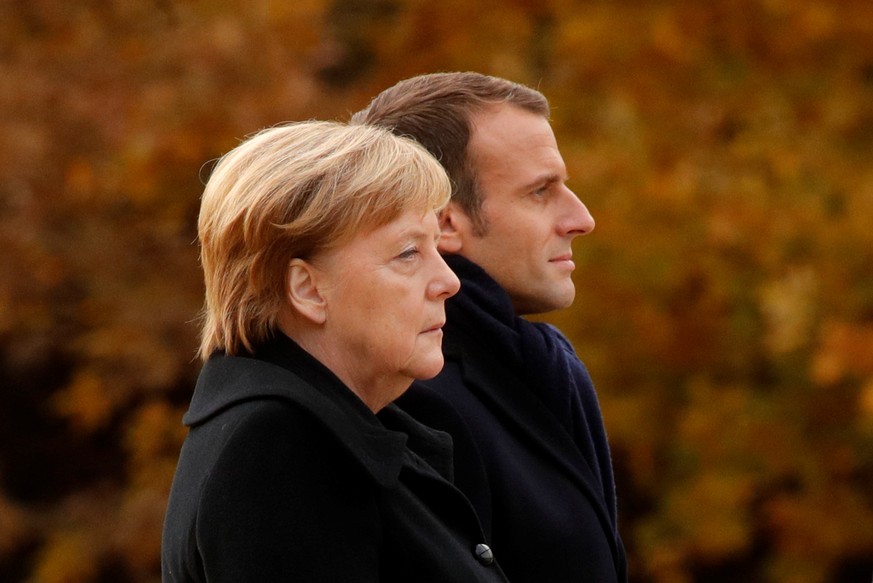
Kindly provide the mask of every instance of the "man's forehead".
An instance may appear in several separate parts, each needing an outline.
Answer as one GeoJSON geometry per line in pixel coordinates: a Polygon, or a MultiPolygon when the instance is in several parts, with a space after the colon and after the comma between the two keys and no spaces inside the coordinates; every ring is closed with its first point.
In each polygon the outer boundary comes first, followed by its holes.
{"type": "Polygon", "coordinates": [[[471,129],[470,144],[473,149],[485,145],[491,146],[497,143],[505,145],[517,144],[526,147],[548,146],[556,147],[555,137],[548,120],[539,114],[527,111],[511,105],[503,104],[499,106],[490,107],[479,112],[471,118],[471,129]]]}

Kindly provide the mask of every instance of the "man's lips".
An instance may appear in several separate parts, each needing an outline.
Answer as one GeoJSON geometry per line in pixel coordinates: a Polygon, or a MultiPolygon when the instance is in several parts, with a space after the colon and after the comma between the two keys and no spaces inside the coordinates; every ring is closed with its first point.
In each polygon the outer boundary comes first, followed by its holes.
{"type": "Polygon", "coordinates": [[[571,269],[575,269],[575,265],[572,259],[572,253],[566,253],[552,258],[548,261],[551,263],[562,265],[571,269]]]}

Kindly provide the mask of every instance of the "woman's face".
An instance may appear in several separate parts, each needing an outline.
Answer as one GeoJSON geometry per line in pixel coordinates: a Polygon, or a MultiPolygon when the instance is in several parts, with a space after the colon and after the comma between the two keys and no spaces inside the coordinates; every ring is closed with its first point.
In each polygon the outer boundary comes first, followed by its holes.
{"type": "Polygon", "coordinates": [[[440,230],[434,212],[407,211],[391,223],[358,235],[342,247],[319,254],[312,263],[318,273],[319,291],[324,299],[326,316],[323,329],[321,351],[328,353],[326,365],[376,411],[404,392],[413,379],[432,378],[443,368],[442,327],[445,321],[444,301],[459,291],[459,280],[444,262],[436,249],[440,230]]]}

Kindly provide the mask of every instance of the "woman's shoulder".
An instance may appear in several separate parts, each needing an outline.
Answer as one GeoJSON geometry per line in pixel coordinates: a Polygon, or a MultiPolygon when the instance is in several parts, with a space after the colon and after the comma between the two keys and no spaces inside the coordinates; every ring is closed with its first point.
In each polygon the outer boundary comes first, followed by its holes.
{"type": "Polygon", "coordinates": [[[310,449],[328,447],[338,455],[344,455],[364,468],[378,483],[388,486],[395,484],[400,470],[405,443],[404,437],[386,429],[366,406],[341,384],[317,383],[304,379],[285,367],[251,358],[222,356],[210,359],[202,370],[191,406],[183,421],[195,432],[211,433],[220,427],[221,435],[209,440],[222,443],[231,437],[251,443],[271,439],[270,447],[280,447],[278,440],[299,444],[310,444],[310,449]],[[311,446],[314,440],[319,447],[311,446]]]}
{"type": "MultiPolygon", "coordinates": [[[[256,557],[270,554],[262,548],[274,549],[280,563],[305,572],[311,560],[308,556],[330,542],[326,533],[339,531],[349,521],[362,525],[361,532],[349,535],[353,540],[377,539],[379,528],[377,493],[365,471],[321,423],[292,402],[275,399],[262,399],[237,405],[226,420],[221,414],[208,423],[229,434],[209,470],[197,503],[197,521],[198,543],[213,560],[224,561],[224,554],[236,554],[244,547],[256,557]]],[[[256,567],[271,573],[279,566],[260,564],[256,567]]],[[[240,563],[250,563],[253,559],[237,557],[240,563]]]]}
{"type": "Polygon", "coordinates": [[[183,420],[186,425],[194,426],[204,422],[212,417],[237,405],[256,400],[276,398],[293,400],[299,392],[298,388],[305,385],[304,381],[287,369],[251,357],[216,354],[206,361],[199,375],[189,409],[183,420]]]}
{"type": "Polygon", "coordinates": [[[322,460],[340,457],[344,448],[322,421],[303,406],[292,400],[273,397],[265,397],[238,403],[213,419],[206,425],[214,425],[213,434],[218,433],[224,436],[221,447],[223,460],[236,464],[257,463],[254,458],[279,458],[297,464],[311,461],[313,452],[322,460]]]}

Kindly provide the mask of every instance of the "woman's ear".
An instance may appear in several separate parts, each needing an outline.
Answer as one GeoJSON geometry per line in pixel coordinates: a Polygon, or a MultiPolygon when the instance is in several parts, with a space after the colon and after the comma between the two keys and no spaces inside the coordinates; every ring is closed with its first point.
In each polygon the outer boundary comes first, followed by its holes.
{"type": "Polygon", "coordinates": [[[326,321],[327,313],[327,303],[318,288],[318,272],[312,265],[301,259],[295,258],[290,261],[286,275],[286,294],[288,301],[297,313],[316,324],[322,324],[326,321]]]}
{"type": "Polygon", "coordinates": [[[466,215],[453,200],[439,214],[440,237],[438,243],[438,249],[441,253],[448,254],[456,254],[460,252],[463,246],[463,235],[464,229],[469,220],[466,215]]]}

